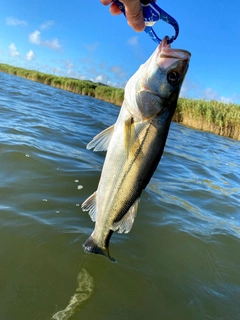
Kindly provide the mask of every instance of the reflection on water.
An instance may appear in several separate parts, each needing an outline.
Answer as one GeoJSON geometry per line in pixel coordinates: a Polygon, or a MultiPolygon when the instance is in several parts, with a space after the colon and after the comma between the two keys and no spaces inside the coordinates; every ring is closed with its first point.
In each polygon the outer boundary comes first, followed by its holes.
{"type": "Polygon", "coordinates": [[[0,268],[0,318],[6,320],[94,319],[103,320],[137,319],[192,320],[212,319],[231,320],[239,319],[240,281],[240,184],[240,142],[191,129],[172,123],[163,158],[147,188],[142,195],[137,217],[130,233],[125,235],[114,234],[111,240],[110,249],[117,262],[113,263],[101,256],[84,253],[82,245],[91,233],[94,225],[86,212],[81,212],[81,203],[96,190],[105,154],[86,150],[85,146],[95,135],[115,122],[119,108],[99,100],[74,94],[8,75],[0,73],[1,83],[0,110],[1,117],[0,130],[0,268]]]}
{"type": "Polygon", "coordinates": [[[54,314],[52,318],[58,320],[66,320],[70,318],[76,311],[80,306],[82,302],[83,302],[90,298],[91,295],[94,287],[92,278],[85,269],[82,269],[79,274],[77,278],[77,280],[78,286],[70,300],[69,303],[65,309],[58,312],[54,314]]]}

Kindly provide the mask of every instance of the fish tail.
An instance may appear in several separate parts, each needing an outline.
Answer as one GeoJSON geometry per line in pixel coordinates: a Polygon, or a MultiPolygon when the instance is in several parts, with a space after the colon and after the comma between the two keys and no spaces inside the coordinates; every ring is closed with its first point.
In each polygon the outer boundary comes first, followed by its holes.
{"type": "Polygon", "coordinates": [[[110,259],[112,261],[116,261],[111,257],[110,257],[109,253],[108,248],[103,248],[98,245],[94,240],[92,236],[90,236],[83,245],[83,246],[85,250],[86,251],[97,254],[100,254],[110,259]]]}

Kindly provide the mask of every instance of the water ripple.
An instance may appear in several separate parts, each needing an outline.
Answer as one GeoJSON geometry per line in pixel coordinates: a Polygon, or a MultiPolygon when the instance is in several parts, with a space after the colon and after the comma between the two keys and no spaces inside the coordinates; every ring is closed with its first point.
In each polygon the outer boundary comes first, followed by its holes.
{"type": "Polygon", "coordinates": [[[99,100],[67,92],[37,83],[0,73],[1,82],[0,111],[1,116],[0,133],[0,195],[1,262],[0,319],[50,319],[54,312],[61,310],[60,315],[74,308],[74,319],[160,319],[222,319],[239,319],[240,279],[240,259],[238,254],[240,246],[240,142],[195,130],[172,123],[163,157],[147,188],[142,195],[138,214],[132,231],[127,235],[113,234],[111,249],[119,262],[113,265],[105,258],[84,254],[82,244],[92,231],[94,225],[88,215],[80,210],[81,203],[96,190],[105,154],[86,150],[86,144],[98,133],[115,122],[119,108],[99,100]],[[84,303],[82,297],[85,293],[76,292],[74,299],[70,300],[76,287],[82,288],[82,277],[77,278],[80,269],[91,276],[95,291],[84,303]]]}

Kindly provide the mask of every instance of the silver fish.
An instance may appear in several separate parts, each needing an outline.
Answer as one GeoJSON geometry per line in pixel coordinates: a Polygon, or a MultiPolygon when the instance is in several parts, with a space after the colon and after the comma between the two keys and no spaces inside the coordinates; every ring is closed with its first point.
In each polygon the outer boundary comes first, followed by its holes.
{"type": "Polygon", "coordinates": [[[187,50],[171,49],[166,37],[150,57],[129,80],[126,86],[124,100],[116,123],[99,134],[87,145],[87,149],[98,151],[108,150],[106,156],[97,190],[82,205],[82,211],[88,211],[91,218],[95,223],[95,230],[83,245],[86,251],[104,255],[110,258],[109,251],[109,241],[113,232],[128,233],[131,229],[135,219],[142,190],[146,188],[161,158],[167,137],[172,117],[176,108],[179,92],[187,70],[191,54],[187,50]]]}

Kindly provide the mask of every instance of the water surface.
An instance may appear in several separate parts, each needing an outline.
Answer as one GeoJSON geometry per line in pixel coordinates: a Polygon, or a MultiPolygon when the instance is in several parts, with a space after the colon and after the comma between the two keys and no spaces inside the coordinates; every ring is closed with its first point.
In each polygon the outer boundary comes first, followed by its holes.
{"type": "Polygon", "coordinates": [[[117,262],[112,263],[102,256],[83,253],[82,244],[92,232],[94,225],[87,213],[81,211],[81,203],[96,190],[105,154],[86,150],[85,146],[95,135],[115,122],[120,108],[99,100],[67,92],[0,72],[0,164],[0,319],[8,320],[89,319],[106,320],[139,319],[190,320],[194,319],[239,320],[240,279],[240,142],[195,130],[172,123],[163,157],[150,183],[142,195],[137,217],[132,231],[126,235],[113,234],[110,245],[110,252],[117,262]]]}

